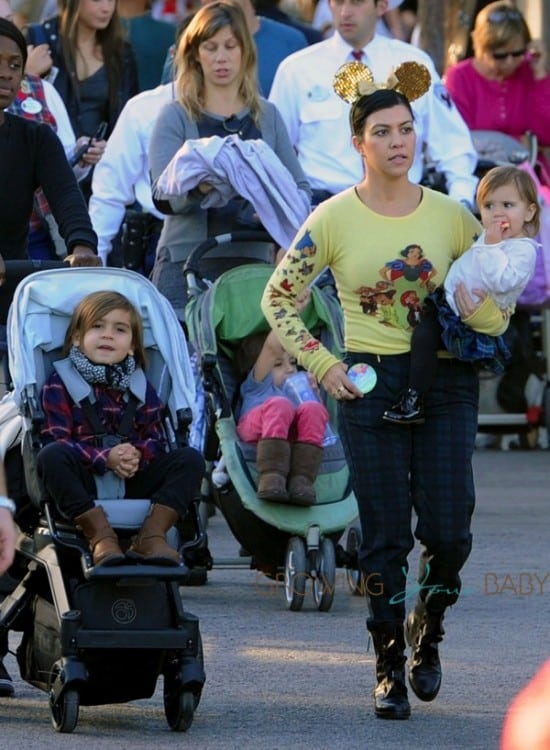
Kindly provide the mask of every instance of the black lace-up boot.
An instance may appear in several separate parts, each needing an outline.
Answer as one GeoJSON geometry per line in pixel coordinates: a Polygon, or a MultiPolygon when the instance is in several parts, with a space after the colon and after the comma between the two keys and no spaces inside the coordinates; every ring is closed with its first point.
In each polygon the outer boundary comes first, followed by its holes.
{"type": "Polygon", "coordinates": [[[410,708],[405,680],[405,666],[406,658],[404,653],[405,643],[403,628],[402,624],[382,623],[368,628],[373,641],[376,657],[376,679],[377,683],[374,692],[375,714],[381,719],[400,720],[410,718],[410,708]]]}
{"type": "Polygon", "coordinates": [[[441,686],[442,672],[438,649],[438,645],[442,640],[445,632],[442,625],[444,616],[443,612],[435,613],[428,612],[423,602],[417,602],[415,609],[408,615],[406,627],[406,637],[411,650],[409,673],[409,682],[414,692],[419,699],[428,702],[433,700],[437,695],[441,686]]]}

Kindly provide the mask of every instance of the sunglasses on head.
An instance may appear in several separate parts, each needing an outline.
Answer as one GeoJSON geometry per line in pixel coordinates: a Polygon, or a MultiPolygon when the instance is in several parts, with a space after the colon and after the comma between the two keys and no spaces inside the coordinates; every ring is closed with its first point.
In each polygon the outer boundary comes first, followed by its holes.
{"type": "Polygon", "coordinates": [[[491,23],[500,23],[506,20],[522,20],[523,18],[522,14],[518,10],[514,8],[503,8],[492,11],[487,17],[487,20],[491,23]]]}
{"type": "Polygon", "coordinates": [[[525,56],[527,52],[526,48],[509,52],[490,52],[491,55],[494,60],[501,61],[505,60],[509,57],[515,58],[519,58],[525,56]]]}

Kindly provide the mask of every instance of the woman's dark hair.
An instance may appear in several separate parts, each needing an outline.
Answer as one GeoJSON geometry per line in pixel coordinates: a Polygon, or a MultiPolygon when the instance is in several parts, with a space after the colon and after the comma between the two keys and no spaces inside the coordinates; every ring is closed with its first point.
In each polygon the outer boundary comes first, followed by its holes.
{"type": "Polygon", "coordinates": [[[372,114],[380,110],[389,108],[400,105],[404,105],[409,111],[411,115],[411,119],[415,119],[413,113],[410,102],[405,95],[393,89],[380,89],[375,92],[361,97],[353,103],[350,113],[350,124],[352,135],[359,137],[362,136],[367,118],[372,114]]]}
{"type": "Polygon", "coordinates": [[[10,21],[4,18],[0,18],[0,36],[12,39],[18,45],[23,61],[23,67],[22,72],[23,74],[27,59],[28,54],[26,41],[20,30],[10,21]]]}

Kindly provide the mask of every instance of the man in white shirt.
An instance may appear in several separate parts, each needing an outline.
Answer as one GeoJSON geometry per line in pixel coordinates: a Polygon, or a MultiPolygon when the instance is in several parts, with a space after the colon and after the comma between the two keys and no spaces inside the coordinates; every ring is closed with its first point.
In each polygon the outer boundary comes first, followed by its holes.
{"type": "Polygon", "coordinates": [[[428,68],[432,77],[432,85],[428,93],[413,103],[417,141],[416,155],[410,174],[412,180],[419,182],[423,175],[425,160],[423,151],[426,146],[428,157],[445,177],[449,195],[473,206],[477,179],[473,174],[478,159],[468,129],[451,100],[429,56],[421,50],[407,43],[377,35],[375,30],[379,18],[396,3],[386,0],[329,0],[335,31],[331,38],[290,55],[278,67],[269,98],[280,110],[301,163],[313,189],[315,203],[362,180],[363,168],[360,156],[352,147],[349,120],[350,105],[341,100],[332,89],[334,75],[341,65],[359,58],[370,69],[377,84],[386,81],[392,70],[404,61],[418,61],[428,68]]]}
{"type": "Polygon", "coordinates": [[[142,211],[161,221],[165,218],[155,208],[152,199],[148,152],[150,137],[158,114],[164,105],[174,98],[174,85],[169,83],[141,93],[131,98],[124,107],[109,139],[102,159],[95,167],[92,183],[92,194],[89,204],[89,211],[93,227],[98,237],[98,254],[105,266],[114,240],[123,222],[127,208],[139,202],[142,211]]]}

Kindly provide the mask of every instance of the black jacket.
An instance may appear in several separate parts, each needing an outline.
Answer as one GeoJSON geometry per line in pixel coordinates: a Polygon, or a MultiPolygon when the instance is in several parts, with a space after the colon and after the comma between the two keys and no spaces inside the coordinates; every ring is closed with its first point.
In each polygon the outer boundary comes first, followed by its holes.
{"type": "MultiPolygon", "coordinates": [[[[76,137],[93,134],[80,132],[79,121],[80,108],[77,89],[73,82],[76,78],[76,74],[68,70],[65,64],[59,32],[59,17],[53,17],[40,24],[30,24],[27,28],[27,40],[29,44],[37,45],[47,43],[51,49],[53,65],[59,69],[52,82],[65,104],[76,137]]],[[[129,42],[124,42],[123,61],[121,77],[116,106],[110,108],[107,118],[108,126],[106,136],[109,136],[123,107],[128,100],[139,92],[137,66],[134,51],[129,42]]]]}
{"type": "Polygon", "coordinates": [[[83,244],[97,251],[97,237],[93,230],[86,206],[75,177],[69,165],[62,145],[53,130],[47,125],[30,121],[4,112],[4,122],[0,127],[0,237],[0,253],[5,260],[20,260],[28,258],[27,251],[29,220],[33,206],[33,194],[38,187],[42,188],[66,245],[70,254],[75,244],[83,244]]]}

